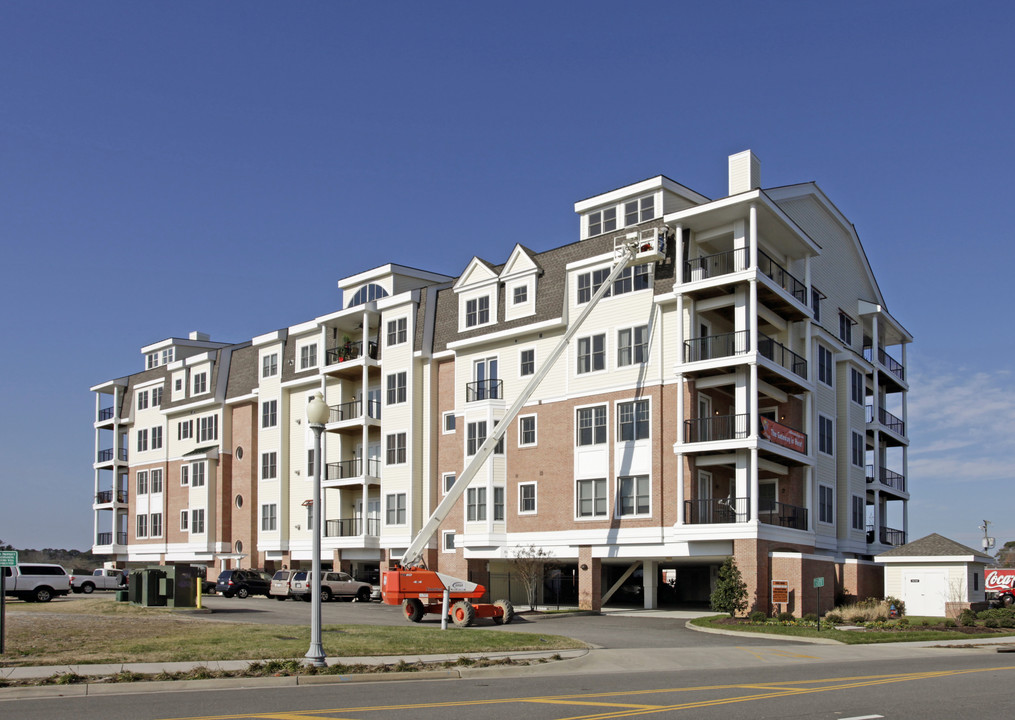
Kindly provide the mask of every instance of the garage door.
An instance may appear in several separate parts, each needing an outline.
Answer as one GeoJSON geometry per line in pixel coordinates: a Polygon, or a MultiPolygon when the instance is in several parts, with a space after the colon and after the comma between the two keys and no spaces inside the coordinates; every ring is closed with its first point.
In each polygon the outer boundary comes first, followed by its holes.
{"type": "Polygon", "coordinates": [[[944,616],[948,586],[946,573],[942,571],[916,570],[904,572],[902,577],[903,599],[906,605],[906,615],[944,616]]]}

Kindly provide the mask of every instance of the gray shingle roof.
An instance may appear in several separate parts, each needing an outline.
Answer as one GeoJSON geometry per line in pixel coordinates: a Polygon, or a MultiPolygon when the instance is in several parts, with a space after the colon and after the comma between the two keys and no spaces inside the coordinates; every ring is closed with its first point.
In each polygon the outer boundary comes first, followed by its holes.
{"type": "Polygon", "coordinates": [[[944,537],[936,533],[932,534],[879,554],[878,557],[903,557],[920,556],[924,557],[935,556],[943,557],[956,556],[983,555],[981,551],[966,546],[944,537]]]}

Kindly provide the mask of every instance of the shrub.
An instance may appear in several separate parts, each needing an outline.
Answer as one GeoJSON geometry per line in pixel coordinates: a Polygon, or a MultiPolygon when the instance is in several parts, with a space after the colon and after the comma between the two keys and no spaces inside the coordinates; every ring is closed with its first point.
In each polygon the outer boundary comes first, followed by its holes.
{"type": "Polygon", "coordinates": [[[849,622],[856,625],[861,625],[867,621],[867,616],[861,613],[857,613],[849,616],[849,622]]]}
{"type": "Polygon", "coordinates": [[[1006,608],[991,608],[987,610],[979,612],[976,616],[980,619],[995,618],[1000,620],[1004,618],[1015,619],[1015,607],[1008,607],[1006,608]]]}
{"type": "Polygon", "coordinates": [[[966,627],[976,625],[976,615],[971,609],[963,609],[959,615],[958,620],[958,625],[966,627]]]}
{"type": "Polygon", "coordinates": [[[750,622],[759,624],[763,624],[767,621],[767,617],[765,613],[761,611],[754,611],[749,614],[749,618],[750,622]]]}
{"type": "Polygon", "coordinates": [[[999,618],[998,621],[1000,628],[1011,628],[1015,627],[1015,619],[1011,618],[999,618]]]}
{"type": "Polygon", "coordinates": [[[995,628],[999,627],[1000,621],[995,618],[987,618],[984,622],[984,626],[987,628],[995,628]]]}
{"type": "Polygon", "coordinates": [[[812,623],[816,623],[818,619],[817,614],[813,613],[808,613],[802,616],[802,620],[806,622],[812,623]]]}
{"type": "Polygon", "coordinates": [[[910,624],[910,620],[904,617],[897,620],[897,626],[901,628],[907,628],[910,624]]]}
{"type": "Polygon", "coordinates": [[[922,620],[921,622],[921,626],[926,627],[930,626],[931,625],[930,621],[926,620],[922,620]]]}
{"type": "Polygon", "coordinates": [[[956,627],[957,624],[955,620],[951,618],[946,618],[943,622],[943,626],[951,628],[956,627]]]}
{"type": "Polygon", "coordinates": [[[829,612],[824,616],[825,622],[832,624],[838,624],[842,622],[842,617],[839,613],[832,611],[834,612],[829,612]]]}
{"type": "Polygon", "coordinates": [[[728,556],[724,561],[718,572],[715,588],[710,597],[710,604],[713,611],[727,613],[731,616],[747,608],[747,586],[732,556],[728,556]]]}

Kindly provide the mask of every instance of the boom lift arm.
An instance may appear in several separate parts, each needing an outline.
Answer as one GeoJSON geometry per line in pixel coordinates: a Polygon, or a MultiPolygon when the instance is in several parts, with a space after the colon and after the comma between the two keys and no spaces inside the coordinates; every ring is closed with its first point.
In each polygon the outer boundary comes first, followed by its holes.
{"type": "Polygon", "coordinates": [[[470,605],[467,599],[479,599],[486,589],[477,584],[456,579],[440,573],[419,569],[423,551],[455,504],[465,492],[475,475],[488,459],[514,419],[532,395],[602,298],[609,292],[617,278],[629,267],[659,260],[665,255],[665,228],[660,228],[647,240],[634,233],[616,244],[614,255],[614,264],[610,273],[560,339],[522,391],[510,406],[402,555],[398,569],[384,573],[382,580],[383,600],[389,604],[402,604],[406,617],[417,623],[425,612],[440,612],[440,606],[429,601],[433,595],[439,596],[447,588],[453,597],[462,599],[452,607],[451,615],[456,624],[468,625],[476,615],[493,618],[495,622],[509,622],[514,613],[509,601],[501,600],[492,605],[470,605]]]}

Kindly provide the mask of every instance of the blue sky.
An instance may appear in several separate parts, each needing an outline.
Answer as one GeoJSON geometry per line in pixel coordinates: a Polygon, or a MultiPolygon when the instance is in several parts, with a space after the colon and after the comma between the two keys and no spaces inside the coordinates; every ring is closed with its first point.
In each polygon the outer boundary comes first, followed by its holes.
{"type": "Polygon", "coordinates": [[[910,538],[936,532],[977,547],[983,518],[1000,544],[1014,538],[1012,355],[1013,251],[1010,190],[1015,164],[1012,136],[1013,4],[923,2],[785,2],[241,3],[5,3],[0,10],[0,188],[2,381],[0,538],[19,547],[89,547],[91,539],[93,385],[141,369],[140,346],[198,329],[218,340],[239,341],[338,309],[337,279],[390,261],[456,275],[474,254],[501,263],[517,241],[539,251],[578,239],[574,201],[661,173],[713,198],[726,194],[726,156],[750,147],[761,158],[764,187],[815,180],[855,224],[892,313],[917,337],[910,351],[910,538]]]}

